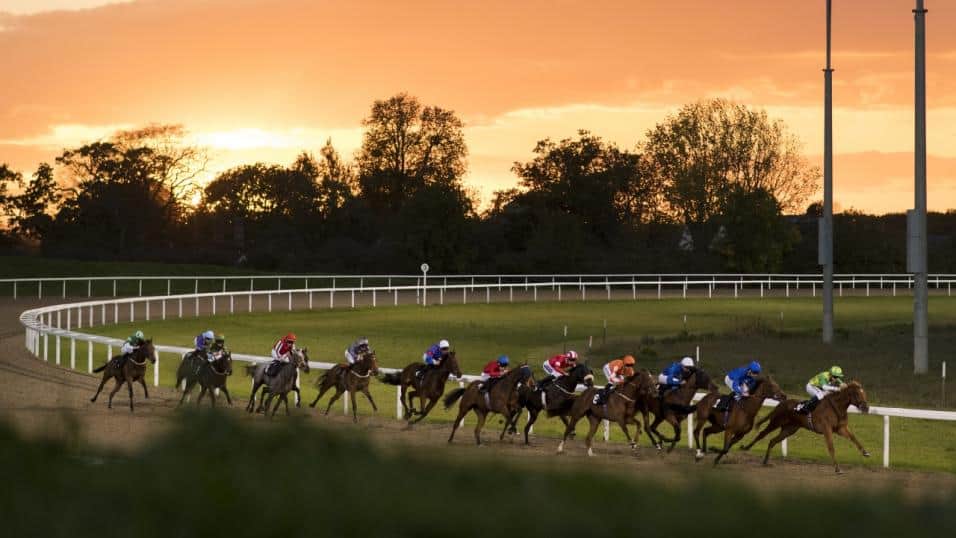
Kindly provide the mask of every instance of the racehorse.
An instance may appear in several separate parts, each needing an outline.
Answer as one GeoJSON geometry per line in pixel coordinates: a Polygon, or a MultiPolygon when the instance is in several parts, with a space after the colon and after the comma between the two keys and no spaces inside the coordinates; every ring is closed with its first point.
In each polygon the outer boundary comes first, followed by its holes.
{"type": "Polygon", "coordinates": [[[532,377],[531,368],[523,364],[499,378],[487,392],[480,391],[482,384],[492,381],[474,381],[465,388],[456,388],[444,398],[445,409],[449,408],[460,399],[458,415],[454,421],[448,443],[452,442],[456,431],[465,415],[470,411],[474,411],[478,418],[474,433],[477,445],[481,444],[480,434],[489,413],[499,413],[505,417],[505,427],[502,431],[499,440],[503,439],[512,418],[518,409],[517,393],[517,387],[532,377]]]}
{"type": "Polygon", "coordinates": [[[188,361],[189,354],[182,360],[177,373],[178,384],[181,388],[183,393],[180,400],[179,405],[183,403],[197,383],[201,386],[201,390],[196,402],[198,406],[206,392],[210,393],[213,408],[216,404],[216,390],[220,390],[225,396],[229,405],[232,405],[231,397],[226,386],[227,378],[232,375],[232,365],[231,352],[224,351],[210,363],[200,357],[193,357],[192,361],[188,361]]]}
{"type": "MultiPolygon", "coordinates": [[[[584,364],[578,364],[565,375],[560,377],[544,386],[538,384],[533,388],[529,387],[519,391],[519,408],[528,409],[529,417],[524,429],[525,444],[530,446],[529,437],[529,432],[541,412],[545,411],[548,417],[558,416],[567,427],[569,423],[568,417],[570,413],[573,401],[576,397],[575,390],[578,384],[584,383],[589,387],[593,386],[593,375],[590,369],[584,364]]],[[[512,419],[512,426],[516,423],[518,416],[516,412],[512,419]]]]}
{"type": "Polygon", "coordinates": [[[709,375],[701,369],[695,368],[684,380],[683,384],[661,396],[653,392],[649,392],[638,402],[636,409],[642,413],[647,435],[657,449],[661,451],[664,442],[670,443],[667,452],[671,452],[679,441],[681,437],[681,423],[687,415],[694,412],[695,408],[690,405],[697,390],[706,390],[713,393],[718,391],[717,385],[713,383],[709,375]],[[667,422],[673,428],[674,434],[673,438],[665,438],[658,430],[658,426],[663,422],[667,422]],[[649,413],[653,413],[655,417],[653,422],[649,421],[649,413]]]}
{"type": "Polygon", "coordinates": [[[772,448],[801,428],[823,435],[833,464],[838,474],[842,472],[836,460],[832,437],[833,433],[846,437],[855,445],[864,457],[869,457],[870,453],[865,449],[848,427],[848,407],[854,404],[864,415],[870,411],[863,386],[858,381],[852,381],[844,387],[825,396],[817,407],[809,415],[797,412],[794,408],[797,404],[797,400],[787,400],[776,407],[772,412],[757,423],[758,427],[765,423],[770,422],[744,449],[748,450],[770,432],[780,429],[779,433],[769,442],[763,462],[766,466],[772,448]]]}
{"type": "Polygon", "coordinates": [[[353,422],[358,422],[355,396],[357,392],[362,392],[366,397],[372,406],[373,410],[377,412],[377,407],[369,392],[370,377],[378,375],[378,365],[376,355],[372,350],[358,356],[354,365],[338,364],[324,374],[315,382],[319,392],[315,399],[309,406],[314,408],[322,396],[329,390],[334,387],[336,391],[330,400],[324,414],[328,415],[332,405],[340,397],[343,392],[347,391],[350,397],[353,416],[353,422]]]}
{"type": "Polygon", "coordinates": [[[280,404],[284,402],[287,415],[290,414],[288,403],[288,392],[295,390],[295,385],[299,370],[309,373],[307,348],[292,350],[292,360],[288,363],[282,363],[276,375],[270,376],[266,374],[269,363],[262,363],[246,366],[247,375],[253,376],[252,390],[246,410],[252,413],[255,406],[256,393],[261,385],[264,389],[260,399],[259,405],[255,412],[268,411],[272,398],[278,395],[278,399],[272,411],[273,417],[280,404]]]}
{"type": "Polygon", "coordinates": [[[426,366],[420,362],[415,362],[408,365],[398,373],[390,373],[383,376],[382,381],[389,384],[401,387],[400,401],[404,410],[404,418],[409,421],[409,426],[424,419],[438,402],[444,393],[446,382],[450,374],[459,379],[462,375],[455,352],[450,352],[448,357],[441,361],[438,367],[426,369],[422,376],[417,375],[418,371],[426,366]],[[420,400],[421,411],[416,411],[413,404],[415,396],[420,400]],[[420,415],[417,419],[410,420],[414,414],[420,415]]]}
{"type": "Polygon", "coordinates": [[[570,419],[565,431],[564,436],[558,447],[558,453],[562,453],[566,442],[575,428],[580,419],[587,415],[590,426],[586,439],[586,443],[588,456],[593,456],[592,443],[596,431],[602,419],[617,423],[624,432],[629,444],[632,449],[636,449],[636,441],[640,433],[640,423],[634,418],[636,405],[639,399],[655,389],[650,377],[639,372],[627,378],[621,386],[606,396],[605,403],[601,404],[595,403],[595,397],[598,393],[598,389],[591,387],[584,391],[578,398],[574,399],[570,414],[570,419]],[[629,423],[634,423],[637,427],[633,441],[627,427],[629,423]]]}
{"type": "MultiPolygon", "coordinates": [[[[696,460],[703,458],[707,450],[707,438],[711,433],[724,432],[724,444],[714,461],[715,466],[719,463],[720,459],[729,452],[730,448],[752,430],[755,418],[763,404],[765,399],[772,398],[778,401],[786,400],[786,396],[775,381],[770,377],[757,378],[750,396],[737,400],[730,399],[728,411],[714,410],[714,405],[721,396],[717,392],[707,394],[697,405],[695,430],[696,460]],[[704,429],[707,422],[711,424],[704,429]],[[701,444],[701,429],[703,432],[701,444]]],[[[727,398],[734,398],[729,394],[727,398]]]]}
{"type": "Polygon", "coordinates": [[[99,387],[90,401],[94,403],[107,381],[111,378],[115,378],[116,382],[114,389],[109,393],[108,408],[112,408],[112,401],[114,396],[125,382],[128,386],[130,412],[134,411],[133,392],[133,383],[138,381],[143,386],[145,398],[149,398],[148,391],[145,380],[146,362],[150,361],[155,365],[158,354],[150,338],[127,356],[121,355],[115,356],[104,365],[92,371],[95,373],[104,372],[99,387]]]}

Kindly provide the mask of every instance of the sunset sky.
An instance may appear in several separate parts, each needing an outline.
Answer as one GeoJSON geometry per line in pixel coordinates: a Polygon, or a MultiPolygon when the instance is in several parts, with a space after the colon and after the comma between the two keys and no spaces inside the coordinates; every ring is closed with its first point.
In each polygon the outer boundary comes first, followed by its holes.
{"type": "MultiPolygon", "coordinates": [[[[0,0],[0,160],[28,173],[66,147],[106,137],[115,130],[153,122],[185,124],[194,142],[210,147],[214,170],[257,160],[288,163],[302,150],[316,151],[329,136],[340,151],[350,156],[360,143],[360,123],[372,101],[405,90],[427,103],[454,109],[466,123],[470,170],[466,181],[487,199],[492,190],[513,186],[512,161],[528,159],[537,139],[569,137],[582,127],[630,148],[641,140],[647,130],[683,103],[714,96],[728,97],[782,118],[803,141],[809,160],[822,162],[824,0],[499,1],[289,0],[0,0]]],[[[834,0],[835,199],[838,207],[880,212],[901,211],[913,205],[913,0],[834,0]]],[[[927,0],[929,205],[934,210],[956,209],[956,1],[927,0]]]]}

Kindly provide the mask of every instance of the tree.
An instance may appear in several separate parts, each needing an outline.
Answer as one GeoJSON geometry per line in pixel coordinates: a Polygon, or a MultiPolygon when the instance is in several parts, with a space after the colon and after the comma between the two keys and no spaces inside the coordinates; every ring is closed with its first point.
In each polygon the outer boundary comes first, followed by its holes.
{"type": "Polygon", "coordinates": [[[734,272],[759,273],[768,273],[780,271],[785,255],[799,239],[799,235],[795,228],[784,219],[779,204],[771,192],[762,188],[751,190],[739,184],[731,187],[724,201],[719,220],[721,228],[711,247],[723,257],[725,269],[734,272]]]}
{"type": "Polygon", "coordinates": [[[771,121],[764,111],[753,111],[744,106],[721,99],[715,99],[687,105],[648,132],[646,141],[642,146],[649,169],[666,186],[664,198],[672,215],[687,226],[693,236],[695,248],[700,250],[708,244],[707,237],[712,220],[724,206],[728,196],[737,186],[748,192],[766,191],[773,195],[784,211],[796,211],[818,185],[820,174],[818,169],[809,165],[800,153],[800,144],[796,137],[788,133],[782,121],[771,121]]]}
{"type": "Polygon", "coordinates": [[[375,208],[397,210],[416,191],[427,185],[459,186],[466,169],[467,149],[464,140],[462,121],[451,111],[435,106],[423,107],[417,99],[404,92],[388,99],[375,101],[369,116],[362,121],[365,129],[362,146],[356,158],[359,175],[359,185],[362,195],[375,208]]]}
{"type": "Polygon", "coordinates": [[[319,179],[318,192],[318,202],[322,213],[327,218],[332,214],[340,210],[354,197],[356,189],[356,181],[354,171],[348,163],[343,162],[339,154],[334,148],[329,138],[320,151],[320,159],[317,166],[316,175],[319,179]]]}
{"type": "Polygon", "coordinates": [[[0,201],[10,229],[17,237],[41,240],[49,231],[53,222],[51,214],[59,206],[62,196],[54,178],[53,169],[48,163],[41,163],[35,173],[31,182],[25,184],[21,174],[12,172],[4,166],[0,166],[0,201]],[[4,195],[7,180],[17,186],[22,192],[18,195],[4,195]]]}
{"type": "Polygon", "coordinates": [[[639,224],[651,220],[659,205],[660,195],[657,185],[643,170],[639,155],[622,150],[585,130],[580,130],[577,139],[564,139],[558,142],[547,139],[538,142],[534,150],[535,158],[527,163],[516,162],[512,169],[519,177],[523,191],[505,191],[497,194],[496,206],[500,207],[509,195],[512,200],[534,197],[539,199],[548,210],[575,216],[591,233],[608,242],[623,224],[639,224]]]}

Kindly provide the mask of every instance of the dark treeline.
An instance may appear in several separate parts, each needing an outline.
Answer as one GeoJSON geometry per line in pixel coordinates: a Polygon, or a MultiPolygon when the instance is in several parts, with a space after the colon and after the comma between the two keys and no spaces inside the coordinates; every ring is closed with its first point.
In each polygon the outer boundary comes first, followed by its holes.
{"type": "MultiPolygon", "coordinates": [[[[315,154],[303,152],[288,166],[259,163],[244,165],[222,172],[201,189],[195,181],[206,172],[205,150],[185,144],[182,127],[157,125],[118,133],[111,138],[62,151],[53,164],[41,163],[30,180],[0,164],[0,208],[7,222],[0,241],[4,249],[65,258],[239,264],[266,270],[377,273],[414,271],[423,260],[440,272],[816,272],[817,221],[820,205],[808,199],[819,187],[820,172],[801,156],[799,140],[764,112],[720,99],[689,104],[646,132],[641,144],[625,149],[583,130],[575,138],[539,141],[526,161],[513,164],[517,187],[496,193],[484,211],[464,182],[468,153],[461,120],[450,110],[422,104],[412,96],[401,94],[374,103],[364,121],[363,145],[350,160],[342,157],[330,141],[315,154]]],[[[835,217],[837,271],[851,272],[902,272],[905,265],[905,219],[903,215],[872,216],[850,211],[835,217]]],[[[956,212],[929,215],[932,271],[956,271],[956,212]]]]}

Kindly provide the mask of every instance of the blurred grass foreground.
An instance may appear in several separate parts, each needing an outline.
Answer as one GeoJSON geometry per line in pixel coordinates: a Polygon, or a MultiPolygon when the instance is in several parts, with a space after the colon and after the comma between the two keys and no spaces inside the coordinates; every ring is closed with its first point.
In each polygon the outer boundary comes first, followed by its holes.
{"type": "Polygon", "coordinates": [[[5,536],[75,537],[80,536],[167,537],[196,536],[418,536],[486,536],[504,532],[516,536],[679,536],[703,533],[709,536],[771,535],[804,537],[812,527],[822,525],[833,536],[904,536],[918,528],[925,536],[944,536],[956,529],[954,499],[909,500],[889,492],[784,490],[767,494],[735,482],[704,479],[666,485],[630,473],[588,472],[572,458],[550,466],[511,463],[488,456],[459,458],[437,447],[378,449],[356,432],[330,431],[294,421],[253,428],[216,413],[182,417],[172,431],[133,454],[74,448],[70,441],[25,439],[0,423],[0,474],[4,478],[0,501],[5,536]]]}

